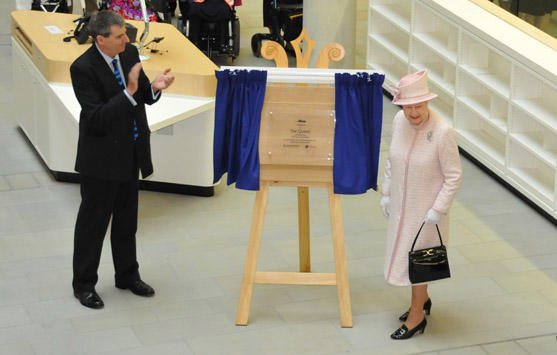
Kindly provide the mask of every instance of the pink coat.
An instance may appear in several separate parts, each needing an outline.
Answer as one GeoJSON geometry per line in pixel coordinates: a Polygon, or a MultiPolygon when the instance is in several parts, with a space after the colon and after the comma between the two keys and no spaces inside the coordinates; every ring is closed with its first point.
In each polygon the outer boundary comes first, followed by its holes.
{"type": "MultiPolygon", "coordinates": [[[[454,130],[434,112],[430,110],[430,117],[421,127],[415,128],[407,121],[402,110],[395,115],[392,128],[392,137],[382,190],[383,195],[390,195],[390,212],[386,255],[384,273],[388,283],[401,286],[410,285],[408,274],[408,253],[417,232],[427,212],[431,208],[442,214],[439,227],[444,243],[448,242],[448,212],[461,180],[462,172],[456,138],[454,130]]],[[[439,239],[434,225],[425,225],[414,249],[419,249],[439,245],[439,239]]]]}

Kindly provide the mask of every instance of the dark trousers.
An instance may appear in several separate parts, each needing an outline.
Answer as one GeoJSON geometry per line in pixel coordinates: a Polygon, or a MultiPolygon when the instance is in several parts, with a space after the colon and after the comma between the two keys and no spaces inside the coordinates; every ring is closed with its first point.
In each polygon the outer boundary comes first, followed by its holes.
{"type": "Polygon", "coordinates": [[[75,228],[74,241],[73,268],[73,287],[76,292],[93,290],[98,279],[97,272],[100,260],[103,241],[112,215],[111,239],[112,255],[114,264],[116,284],[125,287],[133,281],[140,279],[136,254],[136,238],[138,206],[138,182],[137,178],[126,181],[110,181],[81,175],[81,194],[82,200],[79,210],[75,228]]]}

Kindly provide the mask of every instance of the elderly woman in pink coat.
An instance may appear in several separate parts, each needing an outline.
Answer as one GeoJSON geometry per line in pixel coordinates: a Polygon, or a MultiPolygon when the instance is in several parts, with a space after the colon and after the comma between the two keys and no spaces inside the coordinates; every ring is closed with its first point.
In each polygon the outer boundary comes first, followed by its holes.
{"type": "Polygon", "coordinates": [[[399,286],[412,286],[411,306],[409,310],[398,318],[405,323],[390,336],[394,339],[406,339],[411,337],[417,332],[423,333],[427,323],[424,313],[429,314],[432,304],[427,292],[427,284],[410,284],[408,272],[408,254],[419,227],[425,223],[414,249],[420,249],[440,245],[435,225],[438,225],[445,244],[448,236],[449,208],[460,184],[462,172],[455,133],[451,127],[433,111],[428,108],[428,101],[438,96],[428,90],[426,70],[403,77],[393,91],[394,98],[392,102],[403,107],[394,117],[392,128],[392,139],[386,166],[380,205],[384,214],[389,217],[387,247],[384,273],[388,283],[399,286]]]}

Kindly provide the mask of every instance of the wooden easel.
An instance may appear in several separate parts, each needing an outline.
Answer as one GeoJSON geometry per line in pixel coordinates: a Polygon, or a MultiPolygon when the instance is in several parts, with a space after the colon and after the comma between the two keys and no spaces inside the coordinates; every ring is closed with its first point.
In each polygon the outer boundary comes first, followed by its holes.
{"type": "MultiPolygon", "coordinates": [[[[247,325],[254,284],[336,285],[338,293],[341,327],[353,327],[340,200],[340,196],[334,193],[333,184],[334,100],[334,89],[328,85],[322,85],[311,87],[301,84],[295,87],[288,87],[279,84],[267,87],[262,113],[259,144],[260,166],[260,188],[256,196],[244,273],[236,320],[236,325],[247,325]],[[296,186],[298,191],[299,261],[299,272],[260,272],[256,270],[264,218],[270,186],[296,186]],[[328,192],[335,264],[335,273],[311,273],[310,256],[309,187],[327,187],[328,192]]],[[[311,51],[316,43],[307,37],[305,28],[299,37],[291,42],[296,52],[297,64],[298,68],[307,68],[311,51]],[[302,40],[306,42],[306,49],[303,57],[299,47],[302,40]]],[[[277,67],[288,67],[288,60],[283,48],[277,43],[268,41],[261,48],[263,58],[275,60],[277,67]]],[[[322,50],[318,60],[318,68],[327,68],[330,60],[338,61],[344,57],[344,47],[335,43],[327,46],[322,50]]]]}

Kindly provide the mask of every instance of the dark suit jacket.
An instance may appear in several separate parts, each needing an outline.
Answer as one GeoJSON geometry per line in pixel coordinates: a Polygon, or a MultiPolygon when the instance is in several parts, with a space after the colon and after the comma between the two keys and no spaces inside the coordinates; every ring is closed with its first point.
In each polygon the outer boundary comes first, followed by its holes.
{"type": "MultiPolygon", "coordinates": [[[[134,169],[134,149],[136,154],[137,164],[144,178],[153,173],[150,148],[150,132],[147,121],[145,109],[145,104],[151,104],[157,101],[153,99],[150,82],[142,69],[140,73],[137,92],[133,96],[138,105],[133,106],[118,83],[111,69],[94,44],[90,48],[73,62],[70,68],[72,83],[75,94],[82,108],[80,116],[79,129],[79,137],[75,170],[85,175],[102,179],[122,181],[136,178],[132,173],[134,169]],[[133,120],[135,120],[138,128],[138,139],[134,142],[133,136],[133,120]]],[[[139,61],[138,50],[128,43],[124,52],[119,54],[123,75],[127,82],[128,73],[133,65],[139,61]]]]}

